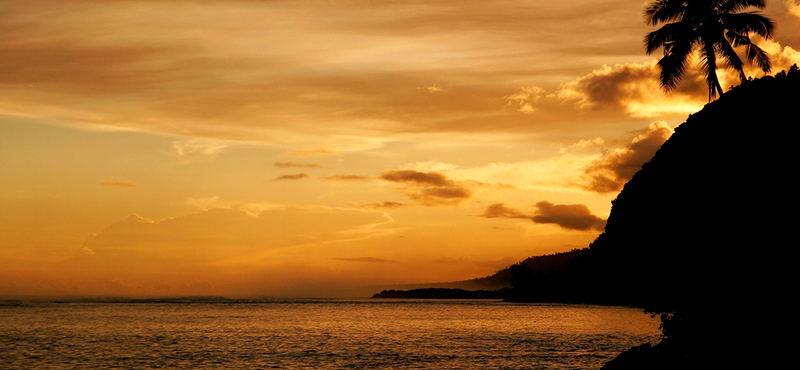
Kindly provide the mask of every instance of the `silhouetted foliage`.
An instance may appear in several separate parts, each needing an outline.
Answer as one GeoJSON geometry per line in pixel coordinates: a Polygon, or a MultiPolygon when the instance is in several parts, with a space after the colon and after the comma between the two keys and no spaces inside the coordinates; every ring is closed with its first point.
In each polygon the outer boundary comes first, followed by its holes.
{"type": "Polygon", "coordinates": [[[666,23],[663,27],[646,35],[644,41],[648,55],[663,47],[664,55],[658,62],[661,72],[660,80],[662,88],[668,92],[676,88],[687,66],[693,50],[699,49],[701,57],[701,66],[708,84],[710,101],[723,92],[716,73],[718,59],[722,60],[723,65],[738,71],[741,81],[747,80],[743,70],[743,62],[734,49],[741,46],[745,48],[745,56],[748,61],[757,65],[766,73],[771,71],[771,63],[767,53],[752,42],[749,35],[755,34],[771,40],[774,26],[771,20],[755,12],[737,13],[750,7],[762,9],[766,6],[764,0],[653,0],[645,11],[647,25],[656,25],[666,23]]]}

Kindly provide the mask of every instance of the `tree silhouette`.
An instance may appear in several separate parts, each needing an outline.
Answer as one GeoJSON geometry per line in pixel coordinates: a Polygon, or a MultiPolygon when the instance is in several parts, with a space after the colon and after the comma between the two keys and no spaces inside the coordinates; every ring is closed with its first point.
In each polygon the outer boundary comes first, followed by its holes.
{"type": "Polygon", "coordinates": [[[739,77],[743,82],[747,79],[743,70],[743,61],[733,48],[743,46],[747,60],[757,65],[766,73],[771,71],[771,63],[767,54],[750,40],[749,34],[756,34],[767,39],[772,39],[773,23],[770,19],[755,12],[739,12],[751,7],[762,9],[766,6],[764,0],[654,0],[645,11],[647,25],[666,24],[659,29],[646,35],[644,41],[648,55],[662,47],[665,55],[657,62],[661,70],[660,79],[661,86],[667,93],[676,88],[687,66],[689,58],[695,48],[699,51],[701,64],[709,89],[709,102],[723,92],[716,73],[719,58],[725,66],[739,71],[739,77]]]}

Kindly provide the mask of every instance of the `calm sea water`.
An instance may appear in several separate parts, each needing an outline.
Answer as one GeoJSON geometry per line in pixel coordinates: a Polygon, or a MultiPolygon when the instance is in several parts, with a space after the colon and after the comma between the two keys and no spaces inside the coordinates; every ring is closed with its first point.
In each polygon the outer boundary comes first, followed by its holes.
{"type": "Polygon", "coordinates": [[[368,369],[597,369],[620,352],[636,345],[659,340],[658,322],[637,308],[551,304],[519,304],[489,301],[447,301],[365,300],[237,300],[201,301],[185,300],[121,302],[7,302],[0,304],[0,367],[11,369],[86,368],[186,368],[368,369]]]}

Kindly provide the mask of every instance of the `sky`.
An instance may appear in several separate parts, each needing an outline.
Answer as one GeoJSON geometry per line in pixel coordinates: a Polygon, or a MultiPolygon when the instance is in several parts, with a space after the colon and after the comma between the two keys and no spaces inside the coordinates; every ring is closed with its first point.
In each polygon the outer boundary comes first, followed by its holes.
{"type": "MultiPolygon", "coordinates": [[[[665,95],[657,83],[659,52],[647,56],[641,39],[656,27],[644,23],[645,1],[615,0],[509,1],[257,1],[253,0],[77,1],[0,0],[0,296],[161,296],[202,295],[278,297],[365,296],[395,284],[443,282],[483,277],[528,257],[586,247],[602,230],[617,192],[688,116],[708,101],[707,87],[694,62],[676,91],[665,95]]],[[[762,12],[777,23],[774,40],[756,40],[772,59],[773,73],[800,62],[800,2],[772,0],[762,12]]],[[[719,70],[724,90],[738,83],[735,73],[719,70]]],[[[747,76],[763,76],[758,68],[746,67],[747,76]]]]}

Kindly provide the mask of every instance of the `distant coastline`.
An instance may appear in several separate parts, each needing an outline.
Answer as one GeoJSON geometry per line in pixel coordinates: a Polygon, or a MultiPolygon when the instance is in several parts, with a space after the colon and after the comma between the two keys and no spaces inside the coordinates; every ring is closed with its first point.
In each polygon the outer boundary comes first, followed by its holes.
{"type": "Polygon", "coordinates": [[[384,290],[373,295],[372,298],[377,298],[382,299],[386,298],[415,299],[494,299],[507,300],[511,295],[511,288],[506,288],[495,290],[476,290],[476,291],[460,289],[440,288],[420,288],[422,289],[402,290],[384,290]]]}

